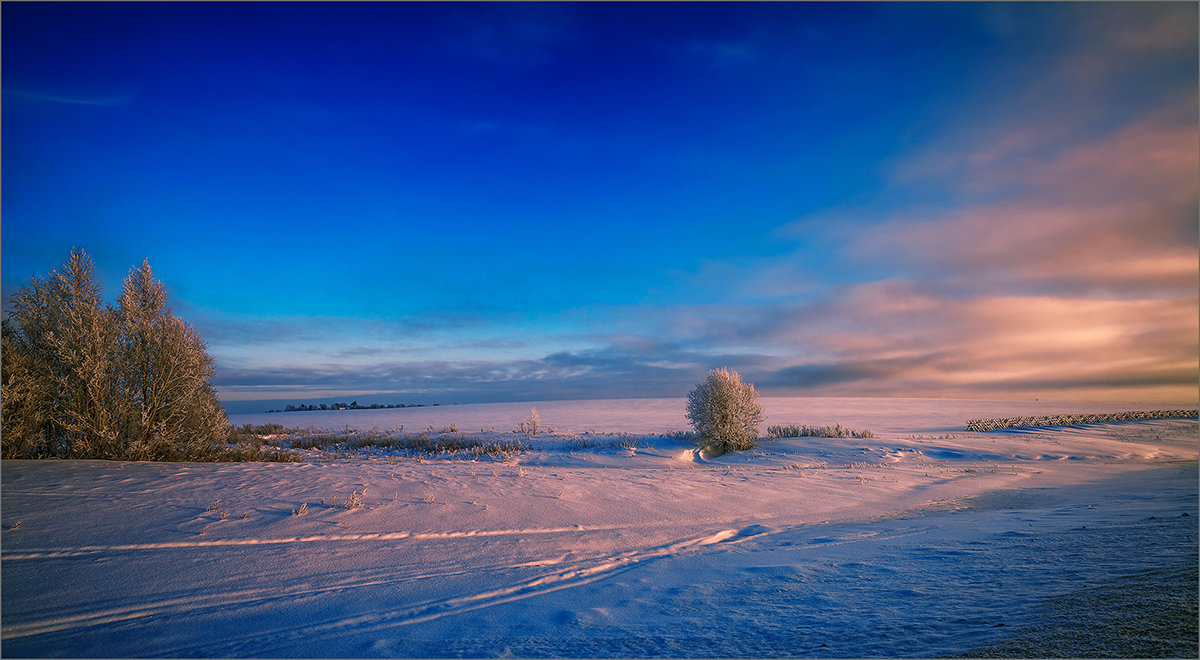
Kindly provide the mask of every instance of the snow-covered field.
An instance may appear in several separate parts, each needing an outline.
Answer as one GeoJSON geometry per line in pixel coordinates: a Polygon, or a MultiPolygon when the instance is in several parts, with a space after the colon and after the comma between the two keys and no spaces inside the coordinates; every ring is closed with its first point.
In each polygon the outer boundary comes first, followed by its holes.
{"type": "MultiPolygon", "coordinates": [[[[385,452],[366,458],[310,452],[306,463],[214,464],[5,461],[0,479],[3,656],[167,657],[725,656],[924,657],[965,652],[1041,624],[1048,599],[1144,572],[1197,562],[1197,421],[1191,419],[980,433],[962,432],[967,418],[1161,408],[1165,405],[884,399],[764,399],[768,424],[842,425],[876,432],[871,439],[800,438],[763,440],[754,451],[706,458],[682,440],[652,435],[685,428],[682,399],[532,403],[556,434],[535,438],[536,449],[507,459],[447,460],[385,452]],[[648,434],[626,449],[612,432],[648,434]]],[[[455,424],[463,431],[509,436],[532,404],[488,404],[393,410],[231,416],[234,424],[276,422],[291,426],[419,431],[455,424]]]]}

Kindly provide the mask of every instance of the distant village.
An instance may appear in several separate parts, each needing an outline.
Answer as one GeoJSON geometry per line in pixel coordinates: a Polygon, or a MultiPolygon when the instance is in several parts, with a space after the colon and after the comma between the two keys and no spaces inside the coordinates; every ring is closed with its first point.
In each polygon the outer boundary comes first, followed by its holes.
{"type": "MultiPolygon", "coordinates": [[[[425,407],[426,404],[383,404],[375,403],[368,405],[361,405],[355,400],[348,404],[339,402],[328,404],[304,404],[296,405],[288,404],[285,408],[267,410],[266,413],[303,411],[322,411],[355,410],[384,409],[415,407],[425,407]]],[[[440,403],[433,403],[432,406],[440,406],[440,403]]]]}

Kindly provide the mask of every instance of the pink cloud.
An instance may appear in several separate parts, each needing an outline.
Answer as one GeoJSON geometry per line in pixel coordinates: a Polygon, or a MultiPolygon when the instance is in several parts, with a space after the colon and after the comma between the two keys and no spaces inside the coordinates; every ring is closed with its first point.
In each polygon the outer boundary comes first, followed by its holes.
{"type": "Polygon", "coordinates": [[[1197,398],[1197,359],[1199,327],[1196,296],[1171,300],[1102,300],[1048,296],[995,296],[961,299],[931,294],[915,282],[886,282],[855,286],[819,308],[797,309],[793,324],[775,327],[768,340],[781,345],[807,346],[817,354],[795,365],[824,365],[822,374],[845,373],[825,384],[804,380],[811,370],[799,369],[795,381],[771,384],[833,394],[877,393],[919,395],[1013,396],[1075,396],[1193,401],[1197,398]]]}
{"type": "Polygon", "coordinates": [[[847,254],[862,262],[891,263],[922,269],[945,278],[963,278],[976,286],[995,290],[1012,285],[1048,291],[1106,293],[1112,295],[1177,295],[1195,290],[1200,260],[1195,236],[1200,158],[1194,99],[1108,134],[1059,151],[1051,157],[1037,160],[1026,153],[1034,131],[999,140],[996,144],[945,156],[948,160],[972,164],[965,166],[960,184],[982,196],[1002,196],[1003,200],[968,205],[927,219],[908,212],[844,237],[847,254]]]}
{"type": "Polygon", "coordinates": [[[1063,48],[1038,71],[1022,72],[1024,84],[981,82],[977,95],[936,111],[956,120],[939,127],[932,140],[890,162],[876,198],[803,217],[776,234],[803,244],[794,255],[754,264],[709,269],[719,280],[743,284],[742,301],[774,297],[770,309],[733,305],[680,310],[676,315],[682,341],[752,348],[757,354],[779,356],[778,365],[760,367],[756,383],[768,391],[812,394],[1070,398],[1195,403],[1200,375],[1200,246],[1200,142],[1195,81],[1175,75],[1195,62],[1196,6],[1147,11],[1124,5],[1100,8],[1091,23],[1063,36],[1063,48]],[[1129,89],[1154,95],[1134,99],[1129,89]],[[809,255],[829,255],[814,265],[809,255]]]}

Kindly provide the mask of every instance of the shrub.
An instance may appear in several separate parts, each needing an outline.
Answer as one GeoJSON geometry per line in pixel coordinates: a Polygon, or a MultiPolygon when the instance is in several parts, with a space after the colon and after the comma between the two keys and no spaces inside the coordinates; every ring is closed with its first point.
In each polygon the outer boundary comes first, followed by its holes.
{"type": "Polygon", "coordinates": [[[772,425],[767,429],[768,436],[774,439],[790,437],[858,438],[863,439],[875,437],[873,432],[868,429],[863,430],[847,429],[839,423],[832,427],[827,426],[822,427],[803,425],[772,425]]]}
{"type": "Polygon", "coordinates": [[[610,444],[615,447],[625,449],[636,449],[642,441],[642,438],[634,434],[620,433],[610,444]]]}
{"type": "Polygon", "coordinates": [[[340,502],[335,497],[331,506],[331,508],[341,508],[349,510],[363,507],[362,497],[356,489],[352,494],[353,495],[347,497],[344,501],[340,502]]]}
{"type": "Polygon", "coordinates": [[[266,444],[278,447],[281,443],[278,437],[288,433],[284,426],[275,422],[261,425],[245,424],[240,427],[228,426],[227,431],[227,443],[244,443],[259,446],[266,444]]]}
{"type": "Polygon", "coordinates": [[[572,437],[565,441],[563,446],[567,449],[572,451],[576,450],[591,449],[599,447],[600,443],[599,439],[592,437],[572,437]]]}
{"type": "Polygon", "coordinates": [[[303,431],[291,437],[288,442],[291,449],[332,449],[357,450],[374,447],[387,450],[394,450],[427,455],[463,456],[474,458],[489,456],[504,456],[529,450],[530,446],[518,440],[504,438],[474,437],[458,433],[442,433],[435,435],[424,433],[415,434],[398,432],[358,434],[352,431],[340,434],[303,431]]]}
{"type": "Polygon", "coordinates": [[[726,368],[710,371],[705,380],[689,393],[686,416],[695,429],[698,442],[713,450],[721,452],[746,450],[754,446],[758,436],[758,428],[764,419],[762,408],[757,401],[758,394],[752,384],[742,382],[740,375],[726,368]]]}
{"type": "Polygon", "coordinates": [[[240,442],[214,448],[203,454],[190,455],[187,460],[210,462],[303,462],[303,457],[291,451],[273,448],[269,449],[260,444],[245,442],[240,442]]]}

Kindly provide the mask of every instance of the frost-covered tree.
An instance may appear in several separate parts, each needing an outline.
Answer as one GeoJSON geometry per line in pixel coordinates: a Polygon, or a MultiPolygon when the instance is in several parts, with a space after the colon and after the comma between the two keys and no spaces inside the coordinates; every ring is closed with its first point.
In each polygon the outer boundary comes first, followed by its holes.
{"type": "Polygon", "coordinates": [[[698,441],[705,446],[721,452],[746,450],[754,446],[758,436],[758,427],[764,420],[763,410],[757,399],[757,392],[752,384],[743,382],[737,372],[724,368],[714,370],[688,394],[686,416],[695,429],[698,441]]]}
{"type": "Polygon", "coordinates": [[[13,295],[11,316],[5,319],[3,337],[3,405],[0,434],[5,458],[47,456],[155,460],[201,457],[225,437],[227,421],[209,381],[213,371],[203,343],[192,327],[171,314],[162,285],[154,281],[147,263],[131,273],[117,308],[103,304],[91,259],[75,248],[64,266],[43,278],[34,277],[13,295]]]}
{"type": "Polygon", "coordinates": [[[53,439],[56,435],[51,428],[52,393],[47,386],[55,382],[50,378],[38,377],[39,372],[45,372],[44,365],[37,364],[34,353],[28,349],[24,336],[8,318],[2,321],[2,338],[0,342],[0,379],[0,418],[3,427],[0,436],[3,446],[3,457],[34,457],[55,455],[59,452],[53,445],[53,439]]]}
{"type": "Polygon", "coordinates": [[[530,435],[536,435],[539,431],[541,427],[541,420],[536,408],[531,408],[530,416],[527,420],[523,421],[519,424],[518,431],[530,435]]]}
{"type": "Polygon", "coordinates": [[[118,301],[117,316],[119,320],[122,349],[120,356],[124,388],[132,408],[132,432],[126,451],[130,458],[146,460],[162,460],[205,453],[224,438],[227,421],[210,382],[214,372],[212,360],[207,354],[205,344],[193,327],[172,313],[164,286],[154,278],[148,260],[130,272],[118,301]]]}
{"type": "Polygon", "coordinates": [[[12,456],[17,449],[35,455],[72,456],[109,456],[117,453],[126,430],[120,398],[120,379],[114,357],[120,342],[112,310],[102,303],[92,261],[80,249],[73,249],[66,264],[43,278],[34,277],[13,295],[3,366],[5,374],[3,430],[4,456],[12,456]]]}

